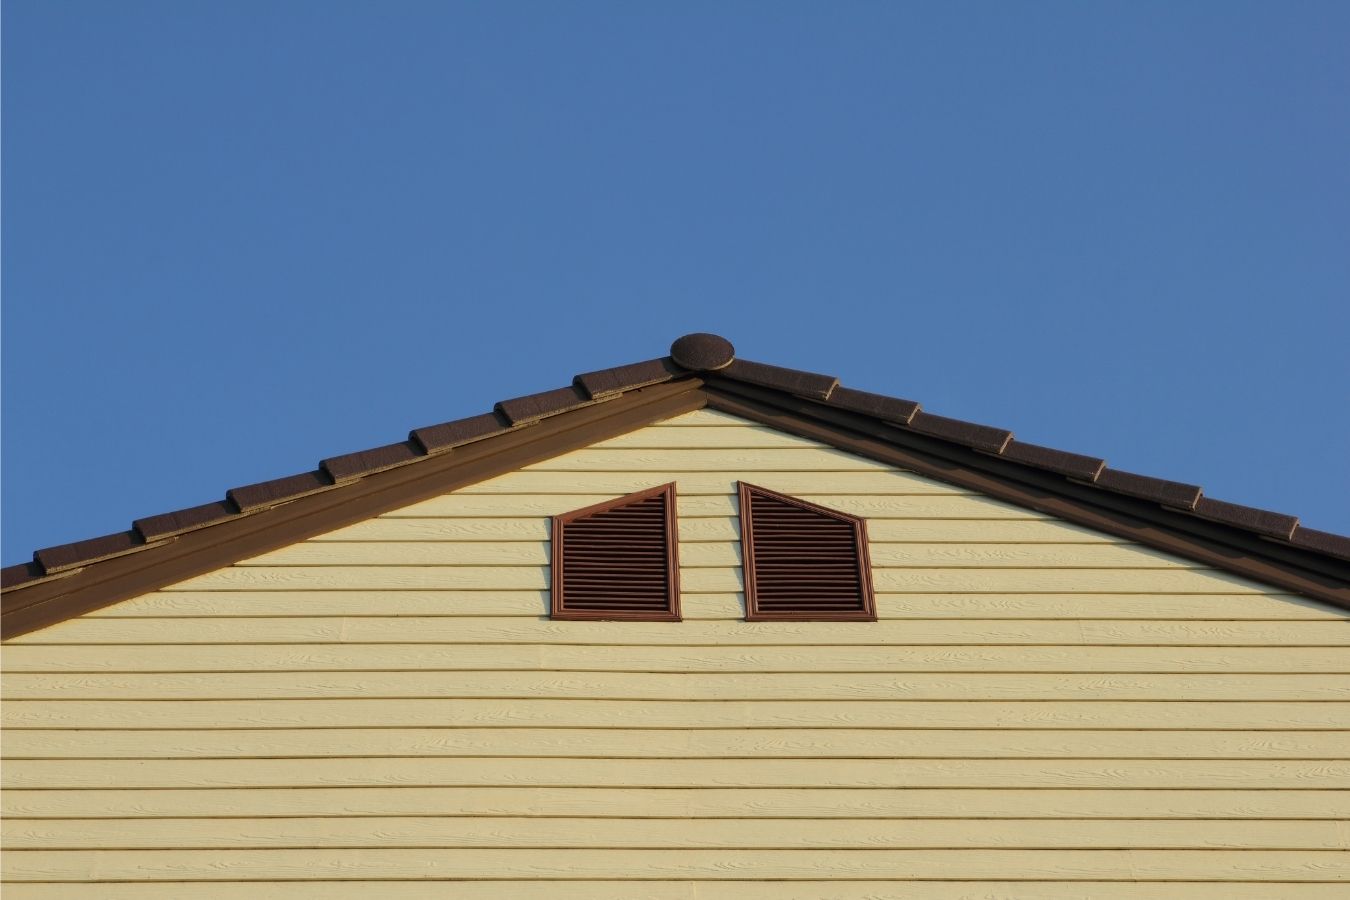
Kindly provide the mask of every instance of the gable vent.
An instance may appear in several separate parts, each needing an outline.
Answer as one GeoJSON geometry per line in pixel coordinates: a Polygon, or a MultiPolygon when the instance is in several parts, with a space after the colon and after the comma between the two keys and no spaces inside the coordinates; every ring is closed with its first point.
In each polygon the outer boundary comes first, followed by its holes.
{"type": "Polygon", "coordinates": [[[876,620],[864,520],[742,482],[739,486],[740,516],[747,620],[876,620]]]}
{"type": "Polygon", "coordinates": [[[555,517],[552,524],[551,610],[553,619],[679,620],[677,555],[674,482],[555,517]]]}

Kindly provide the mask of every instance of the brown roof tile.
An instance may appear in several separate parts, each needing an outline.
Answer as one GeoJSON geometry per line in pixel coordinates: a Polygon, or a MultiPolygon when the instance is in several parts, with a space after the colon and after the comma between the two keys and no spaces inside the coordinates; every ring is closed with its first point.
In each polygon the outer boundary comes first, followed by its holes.
{"type": "Polygon", "coordinates": [[[912,419],[920,410],[920,405],[913,401],[890,397],[841,386],[837,386],[830,394],[827,402],[831,405],[854,412],[901,424],[909,424],[912,419]]]}
{"type": "Polygon", "coordinates": [[[424,455],[421,445],[410,440],[325,459],[320,463],[320,467],[336,482],[343,482],[410,462],[420,458],[424,455]]]}
{"type": "Polygon", "coordinates": [[[1342,559],[1350,560],[1350,537],[1300,526],[1294,530],[1290,539],[1291,543],[1297,546],[1336,556],[1342,559]]]}
{"type": "Polygon", "coordinates": [[[133,522],[133,528],[148,542],[168,537],[181,532],[208,525],[224,520],[238,514],[239,510],[233,503],[227,500],[222,500],[189,508],[139,519],[133,522]]]}
{"type": "Polygon", "coordinates": [[[323,471],[311,471],[232,489],[227,492],[227,498],[238,506],[242,513],[271,506],[331,487],[334,481],[323,471]]]}
{"type": "Polygon", "coordinates": [[[1089,481],[1095,480],[1105,466],[1105,461],[1101,459],[1023,442],[1014,439],[1009,441],[1003,450],[1001,458],[1055,472],[1074,478],[1089,481]]]}
{"type": "Polygon", "coordinates": [[[0,588],[10,588],[45,576],[42,568],[37,562],[26,562],[0,569],[0,588]]]}
{"type": "Polygon", "coordinates": [[[1096,486],[1185,510],[1192,510],[1202,494],[1201,488],[1195,485],[1180,483],[1109,468],[1102,469],[1095,482],[1096,486]]]}
{"type": "Polygon", "coordinates": [[[410,432],[410,438],[421,444],[428,454],[441,452],[465,444],[500,434],[510,429],[510,423],[496,412],[492,412],[416,429],[410,432]]]}
{"type": "Polygon", "coordinates": [[[734,360],[718,371],[719,375],[761,386],[784,391],[800,397],[819,400],[828,400],[839,382],[837,377],[807,372],[739,359],[734,360]]]}
{"type": "Polygon", "coordinates": [[[638,363],[581,374],[574,377],[574,385],[583,389],[592,400],[602,399],[629,390],[667,381],[684,373],[668,356],[638,363]]]}
{"type": "Polygon", "coordinates": [[[144,546],[140,535],[133,531],[125,531],[43,549],[34,554],[35,561],[42,566],[47,575],[137,550],[144,546]]]}
{"type": "Polygon", "coordinates": [[[524,424],[584,406],[590,402],[585,393],[574,385],[526,396],[498,402],[495,407],[496,411],[503,416],[513,425],[524,424]]]}
{"type": "Polygon", "coordinates": [[[1192,511],[1198,516],[1284,540],[1288,540],[1298,526],[1297,517],[1213,499],[1201,496],[1192,511]]]}
{"type": "Polygon", "coordinates": [[[987,426],[947,417],[935,415],[919,410],[908,425],[916,431],[988,452],[999,453],[1012,438],[1012,432],[1003,429],[987,426]]]}

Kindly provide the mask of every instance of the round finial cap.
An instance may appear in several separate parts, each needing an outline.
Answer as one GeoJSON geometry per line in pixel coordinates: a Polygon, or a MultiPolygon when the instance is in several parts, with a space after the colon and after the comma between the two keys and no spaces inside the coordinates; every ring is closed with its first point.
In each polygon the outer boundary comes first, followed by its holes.
{"type": "Polygon", "coordinates": [[[721,369],[731,364],[734,359],[734,348],[730,341],[718,335],[707,333],[691,333],[678,338],[671,346],[670,355],[677,364],[686,369],[703,372],[721,369]]]}

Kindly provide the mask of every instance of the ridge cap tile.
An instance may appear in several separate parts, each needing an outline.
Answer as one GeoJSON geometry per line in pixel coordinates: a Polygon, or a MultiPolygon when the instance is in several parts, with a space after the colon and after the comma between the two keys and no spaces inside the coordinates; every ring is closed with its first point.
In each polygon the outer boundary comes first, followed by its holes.
{"type": "Polygon", "coordinates": [[[16,587],[27,582],[41,578],[45,575],[41,565],[34,560],[16,564],[0,569],[0,588],[7,588],[16,587]]]}
{"type": "Polygon", "coordinates": [[[825,402],[831,405],[854,412],[879,418],[887,421],[907,426],[916,414],[922,410],[920,404],[914,401],[851,388],[838,384],[825,402]]]}
{"type": "Polygon", "coordinates": [[[1009,430],[939,415],[920,410],[915,413],[908,427],[919,432],[996,454],[1000,453],[1013,437],[1013,433],[1009,430]]]}
{"type": "Polygon", "coordinates": [[[1202,489],[1197,485],[1172,481],[1107,467],[1102,470],[1093,484],[1108,490],[1158,502],[1164,505],[1179,508],[1187,512],[1193,512],[1196,504],[1202,496],[1202,489]]]}
{"type": "Polygon", "coordinates": [[[667,356],[655,359],[583,373],[574,377],[573,384],[583,390],[594,401],[642,387],[672,380],[688,373],[667,356]]]}
{"type": "Polygon", "coordinates": [[[1000,456],[1011,461],[1043,469],[1090,482],[1096,479],[1107,463],[1103,459],[1030,443],[1013,438],[1008,441],[1000,456]]]}
{"type": "Polygon", "coordinates": [[[420,444],[429,455],[446,451],[458,446],[501,434],[511,429],[510,422],[496,411],[493,411],[433,425],[416,428],[409,432],[409,438],[420,444]]]}
{"type": "Polygon", "coordinates": [[[239,514],[238,508],[230,500],[226,499],[138,519],[132,523],[133,527],[147,543],[169,537],[179,533],[223,521],[239,514]]]}
{"type": "Polygon", "coordinates": [[[227,499],[236,504],[242,513],[250,512],[314,493],[334,486],[332,479],[320,469],[305,472],[231,489],[227,494],[227,499]]]}
{"type": "Polygon", "coordinates": [[[335,483],[344,483],[364,476],[412,462],[425,456],[420,444],[412,439],[328,458],[320,462],[320,466],[335,483]]]}
{"type": "Polygon", "coordinates": [[[46,548],[34,552],[34,559],[43,569],[46,574],[52,574],[137,550],[147,545],[136,531],[123,531],[46,548]]]}
{"type": "Polygon", "coordinates": [[[1298,526],[1298,517],[1200,496],[1193,510],[1194,514],[1203,518],[1246,529],[1283,540],[1288,541],[1298,526]]]}
{"type": "Polygon", "coordinates": [[[1294,530],[1288,542],[1296,546],[1336,556],[1346,560],[1350,560],[1350,537],[1331,532],[1312,529],[1299,525],[1294,530]]]}
{"type": "Polygon", "coordinates": [[[787,368],[736,358],[726,366],[716,371],[717,375],[791,393],[808,399],[827,400],[840,382],[837,377],[787,368]]]}
{"type": "Polygon", "coordinates": [[[505,417],[511,425],[527,424],[547,417],[588,405],[593,401],[574,384],[563,387],[498,402],[493,409],[505,417]]]}

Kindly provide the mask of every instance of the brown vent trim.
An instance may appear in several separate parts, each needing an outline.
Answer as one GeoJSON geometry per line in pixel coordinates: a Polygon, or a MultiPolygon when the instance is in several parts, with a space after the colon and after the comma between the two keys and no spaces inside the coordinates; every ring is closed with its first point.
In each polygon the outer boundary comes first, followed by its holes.
{"type": "Polygon", "coordinates": [[[574,620],[680,621],[675,486],[674,482],[554,517],[552,527],[551,617],[574,620]]]}
{"type": "Polygon", "coordinates": [[[740,481],[739,498],[747,621],[795,620],[840,621],[876,621],[865,520],[740,481]]]}

